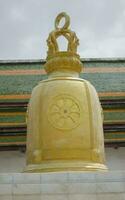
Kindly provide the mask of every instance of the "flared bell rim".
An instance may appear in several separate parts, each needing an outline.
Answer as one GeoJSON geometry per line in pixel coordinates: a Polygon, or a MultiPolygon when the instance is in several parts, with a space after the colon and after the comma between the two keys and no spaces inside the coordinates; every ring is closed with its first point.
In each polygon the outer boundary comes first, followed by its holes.
{"type": "Polygon", "coordinates": [[[78,172],[91,171],[89,172],[96,171],[100,171],[104,172],[108,171],[108,169],[105,164],[99,163],[95,163],[80,161],[70,161],[66,162],[68,161],[61,162],[57,161],[58,162],[54,161],[47,161],[49,162],[44,162],[40,164],[31,164],[27,165],[25,169],[24,168],[24,172],[29,173],[27,172],[31,173],[54,172],[76,172],[80,171],[78,172]]]}

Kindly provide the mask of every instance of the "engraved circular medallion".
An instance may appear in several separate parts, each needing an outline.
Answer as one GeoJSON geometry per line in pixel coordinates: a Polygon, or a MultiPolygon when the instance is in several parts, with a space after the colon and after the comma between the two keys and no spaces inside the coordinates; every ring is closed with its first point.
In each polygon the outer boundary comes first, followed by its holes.
{"type": "Polygon", "coordinates": [[[80,107],[79,103],[76,98],[73,97],[69,95],[59,95],[52,99],[48,108],[48,119],[52,126],[53,126],[58,129],[65,130],[69,130],[75,128],[79,125],[80,121],[80,107]]]}

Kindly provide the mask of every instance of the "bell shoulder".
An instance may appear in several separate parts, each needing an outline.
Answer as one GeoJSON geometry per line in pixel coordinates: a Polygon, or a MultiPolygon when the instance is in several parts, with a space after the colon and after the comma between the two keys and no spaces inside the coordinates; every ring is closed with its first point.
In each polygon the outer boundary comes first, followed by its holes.
{"type": "Polygon", "coordinates": [[[90,96],[91,96],[91,100],[92,100],[94,104],[97,104],[101,114],[102,121],[104,121],[104,118],[103,109],[100,102],[98,92],[97,92],[95,87],[87,80],[83,79],[83,81],[87,88],[90,96]]]}
{"type": "Polygon", "coordinates": [[[29,102],[27,106],[26,117],[26,122],[27,124],[29,112],[31,112],[31,109],[32,111],[34,107],[35,108],[38,104],[41,98],[40,96],[41,96],[43,85],[44,84],[40,83],[38,85],[33,88],[29,102]]]}
{"type": "Polygon", "coordinates": [[[90,88],[88,89],[94,92],[92,93],[95,93],[98,97],[98,94],[95,88],[92,84],[92,83],[87,80],[83,79],[83,81],[87,88],[90,88]]]}
{"type": "Polygon", "coordinates": [[[38,82],[38,86],[37,84],[33,89],[31,94],[31,98],[32,98],[40,93],[41,93],[41,91],[43,87],[43,83],[41,81],[39,84],[38,82]]]}

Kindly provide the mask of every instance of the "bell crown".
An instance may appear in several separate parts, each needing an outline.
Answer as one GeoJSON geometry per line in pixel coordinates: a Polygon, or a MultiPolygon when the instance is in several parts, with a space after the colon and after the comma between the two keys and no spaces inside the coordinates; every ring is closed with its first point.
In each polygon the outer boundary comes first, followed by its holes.
{"type": "Polygon", "coordinates": [[[45,65],[45,69],[47,73],[50,73],[54,71],[66,70],[77,71],[79,74],[82,68],[82,64],[80,60],[80,56],[77,53],[77,48],[79,44],[79,40],[76,35],[77,34],[69,29],[70,23],[70,17],[64,12],[62,12],[56,17],[55,22],[55,30],[54,30],[51,32],[50,33],[47,40],[48,51],[47,52],[47,57],[46,59],[47,61],[45,65]],[[67,48],[66,51],[60,51],[59,46],[57,40],[58,36],[59,38],[60,36],[64,36],[68,42],[67,48]],[[59,28],[59,24],[62,19],[63,17],[65,20],[65,22],[63,26],[59,28]]]}

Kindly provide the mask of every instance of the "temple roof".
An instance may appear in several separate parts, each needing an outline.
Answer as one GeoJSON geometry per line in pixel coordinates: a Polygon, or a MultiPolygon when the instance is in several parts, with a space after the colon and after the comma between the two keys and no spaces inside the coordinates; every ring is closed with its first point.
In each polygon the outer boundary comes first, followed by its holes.
{"type": "MultiPolygon", "coordinates": [[[[30,96],[32,89],[42,80],[46,79],[47,75],[44,69],[45,60],[39,59],[35,59],[31,60],[0,60],[0,113],[1,111],[0,120],[0,146],[13,145],[24,145],[26,140],[26,124],[25,117],[26,109],[30,96]]],[[[114,144],[119,143],[121,147],[121,145],[125,144],[125,58],[86,58],[82,59],[83,65],[82,73],[80,73],[80,77],[84,79],[89,80],[95,87],[99,95],[104,112],[104,130],[105,142],[114,144]]]]}
{"type": "MultiPolygon", "coordinates": [[[[44,59],[8,59],[4,60],[0,59],[0,64],[4,64],[11,63],[9,64],[14,63],[44,63],[47,61],[44,59]]],[[[84,62],[125,62],[125,57],[119,57],[115,58],[117,57],[113,57],[111,58],[81,58],[81,61],[84,62]]]]}

